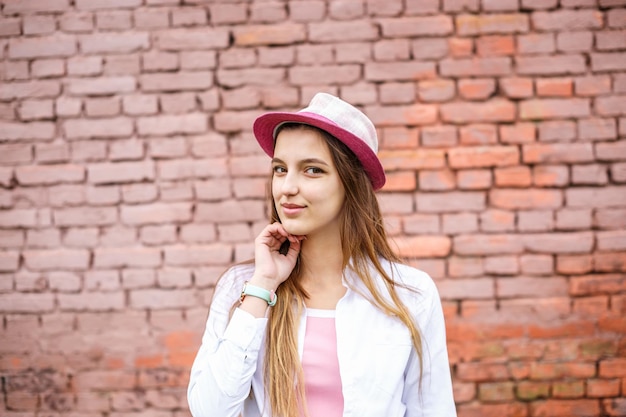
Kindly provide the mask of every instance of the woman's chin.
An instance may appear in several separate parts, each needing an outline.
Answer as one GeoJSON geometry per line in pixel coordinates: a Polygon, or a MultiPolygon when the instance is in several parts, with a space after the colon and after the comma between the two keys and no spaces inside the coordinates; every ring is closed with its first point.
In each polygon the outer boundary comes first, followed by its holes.
{"type": "Polygon", "coordinates": [[[289,234],[297,236],[306,235],[308,231],[305,227],[297,222],[295,222],[287,220],[288,221],[283,221],[282,224],[285,229],[289,234]]]}

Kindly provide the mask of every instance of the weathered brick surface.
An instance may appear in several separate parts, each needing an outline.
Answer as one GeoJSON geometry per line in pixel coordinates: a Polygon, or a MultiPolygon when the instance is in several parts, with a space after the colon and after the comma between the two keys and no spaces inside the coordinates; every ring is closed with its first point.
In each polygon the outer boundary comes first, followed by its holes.
{"type": "Polygon", "coordinates": [[[622,0],[295,0],[275,1],[211,0],[3,0],[0,9],[0,372],[1,377],[0,414],[10,417],[61,416],[188,416],[185,394],[189,368],[200,340],[215,283],[226,266],[253,256],[252,239],[266,221],[265,188],[269,165],[251,135],[252,122],[263,111],[301,108],[318,91],[332,92],[362,107],[377,126],[388,182],[378,195],[393,247],[411,264],[433,275],[443,300],[456,401],[459,417],[626,416],[626,47],[626,2],[622,0]]]}

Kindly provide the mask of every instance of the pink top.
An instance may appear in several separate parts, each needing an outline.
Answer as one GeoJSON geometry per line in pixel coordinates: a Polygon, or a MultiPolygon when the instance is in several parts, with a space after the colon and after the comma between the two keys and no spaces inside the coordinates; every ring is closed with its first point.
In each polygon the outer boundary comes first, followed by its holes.
{"type": "Polygon", "coordinates": [[[302,360],[305,382],[306,399],[310,417],[341,417],[343,413],[343,401],[342,386],[337,353],[337,341],[335,323],[335,310],[329,310],[307,309],[307,317],[302,360]]]}

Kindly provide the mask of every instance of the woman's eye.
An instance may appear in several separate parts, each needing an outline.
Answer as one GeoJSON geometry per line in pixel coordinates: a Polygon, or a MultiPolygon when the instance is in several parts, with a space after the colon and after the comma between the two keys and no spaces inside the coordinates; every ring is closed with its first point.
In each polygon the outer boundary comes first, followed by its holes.
{"type": "Polygon", "coordinates": [[[317,167],[309,167],[304,171],[310,174],[322,174],[324,171],[321,169],[317,167]]]}
{"type": "Polygon", "coordinates": [[[280,166],[274,166],[273,168],[273,172],[278,174],[286,172],[286,169],[284,167],[280,166]]]}

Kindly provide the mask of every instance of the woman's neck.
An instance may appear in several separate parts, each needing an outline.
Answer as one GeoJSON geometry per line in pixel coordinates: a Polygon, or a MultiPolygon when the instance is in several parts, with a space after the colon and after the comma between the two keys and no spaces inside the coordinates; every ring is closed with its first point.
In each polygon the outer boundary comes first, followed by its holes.
{"type": "Polygon", "coordinates": [[[303,268],[302,281],[302,285],[309,296],[306,302],[308,308],[334,309],[338,301],[345,293],[345,288],[342,283],[343,269],[343,253],[341,247],[341,243],[339,239],[335,240],[308,238],[302,244],[302,264],[303,268]]]}

